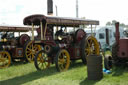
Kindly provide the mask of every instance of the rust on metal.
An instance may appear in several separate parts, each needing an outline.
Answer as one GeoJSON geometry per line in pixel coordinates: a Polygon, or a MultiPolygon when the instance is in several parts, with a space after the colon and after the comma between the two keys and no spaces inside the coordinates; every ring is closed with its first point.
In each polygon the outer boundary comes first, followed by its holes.
{"type": "Polygon", "coordinates": [[[128,58],[128,39],[120,39],[119,44],[120,42],[119,49],[119,56],[122,58],[128,58]]]}
{"type": "Polygon", "coordinates": [[[120,34],[119,31],[119,22],[117,22],[116,24],[115,22],[116,32],[116,36],[115,34],[116,39],[116,43],[119,45],[120,34]]]}

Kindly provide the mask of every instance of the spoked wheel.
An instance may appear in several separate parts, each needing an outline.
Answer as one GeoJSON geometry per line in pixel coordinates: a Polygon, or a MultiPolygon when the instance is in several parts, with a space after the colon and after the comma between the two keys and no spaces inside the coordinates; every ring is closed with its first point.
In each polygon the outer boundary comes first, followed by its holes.
{"type": "Polygon", "coordinates": [[[25,45],[24,49],[26,50],[24,52],[25,56],[29,62],[32,62],[34,59],[35,55],[38,51],[42,50],[41,45],[35,44],[34,45],[32,41],[28,41],[25,45]]]}
{"type": "Polygon", "coordinates": [[[5,51],[0,51],[0,68],[4,68],[8,67],[11,63],[11,57],[9,52],[5,51]]]}
{"type": "Polygon", "coordinates": [[[34,62],[35,66],[37,70],[42,70],[46,69],[50,67],[50,59],[47,54],[44,50],[42,50],[38,52],[35,57],[34,62]]]}
{"type": "Polygon", "coordinates": [[[100,51],[99,44],[95,37],[91,36],[88,37],[84,39],[86,40],[82,40],[82,45],[81,43],[82,47],[81,45],[82,51],[82,60],[85,65],[86,63],[86,57],[91,54],[99,55],[100,51]]]}
{"type": "Polygon", "coordinates": [[[65,71],[69,68],[70,62],[70,56],[67,50],[63,49],[58,52],[56,58],[55,56],[55,61],[56,67],[58,71],[65,71]]]}
{"type": "Polygon", "coordinates": [[[99,44],[95,37],[91,36],[90,35],[87,39],[87,45],[85,49],[85,51],[87,55],[87,56],[91,54],[99,55],[100,51],[99,44]]]}

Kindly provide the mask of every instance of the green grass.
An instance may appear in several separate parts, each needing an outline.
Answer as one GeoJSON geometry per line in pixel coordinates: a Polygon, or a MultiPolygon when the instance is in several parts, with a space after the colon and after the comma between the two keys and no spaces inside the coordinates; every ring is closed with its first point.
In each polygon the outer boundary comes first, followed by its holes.
{"type": "Polygon", "coordinates": [[[83,62],[79,61],[71,65],[70,68],[68,71],[64,72],[57,72],[55,65],[52,65],[49,69],[42,71],[37,71],[34,66],[33,63],[26,63],[28,64],[19,63],[18,65],[16,64],[13,65],[8,68],[4,69],[0,69],[0,85],[128,85],[128,67],[120,66],[122,67],[113,68],[112,73],[110,74],[104,74],[104,75],[103,79],[98,81],[90,80],[87,79],[87,66],[82,64],[82,63],[83,62]]]}

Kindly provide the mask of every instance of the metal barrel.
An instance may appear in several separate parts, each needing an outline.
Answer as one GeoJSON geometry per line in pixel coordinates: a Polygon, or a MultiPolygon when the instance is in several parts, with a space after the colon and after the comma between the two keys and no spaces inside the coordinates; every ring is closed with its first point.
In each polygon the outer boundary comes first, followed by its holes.
{"type": "Polygon", "coordinates": [[[89,55],[87,58],[87,71],[88,79],[91,80],[99,80],[103,78],[102,64],[102,56],[100,55],[89,55]]]}

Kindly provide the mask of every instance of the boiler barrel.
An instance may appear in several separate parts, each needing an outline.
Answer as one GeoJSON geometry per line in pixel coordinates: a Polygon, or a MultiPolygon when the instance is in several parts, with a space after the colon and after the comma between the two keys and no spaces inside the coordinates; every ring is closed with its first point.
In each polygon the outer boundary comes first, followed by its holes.
{"type": "Polygon", "coordinates": [[[102,56],[100,55],[89,55],[87,58],[87,69],[88,79],[91,80],[98,80],[102,79],[103,75],[102,68],[102,56]]]}

